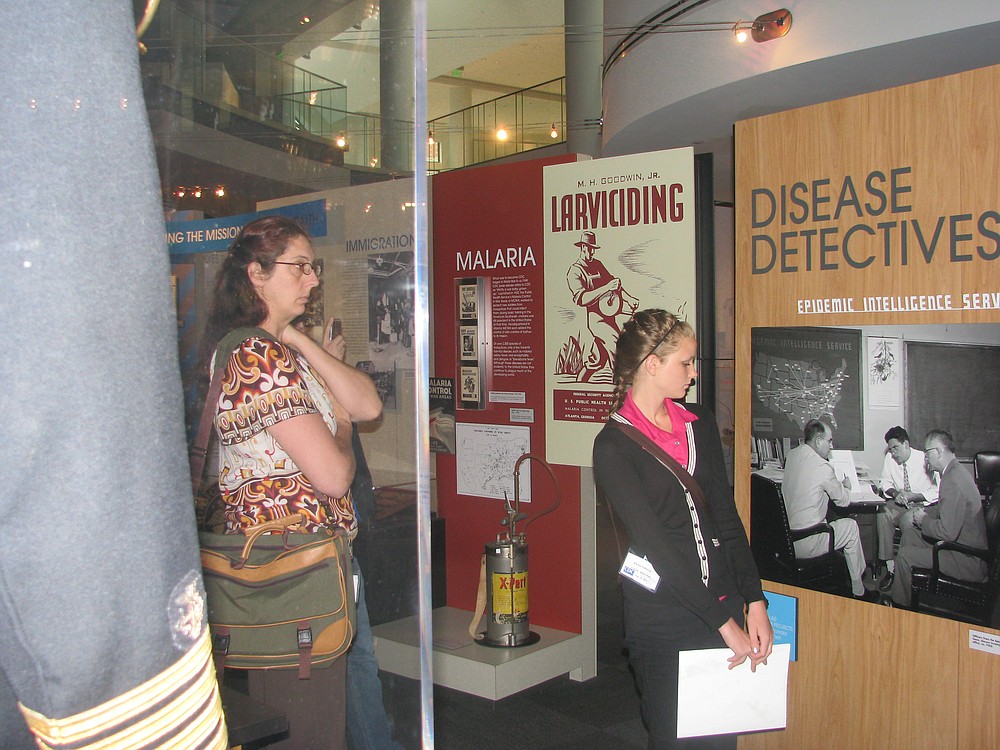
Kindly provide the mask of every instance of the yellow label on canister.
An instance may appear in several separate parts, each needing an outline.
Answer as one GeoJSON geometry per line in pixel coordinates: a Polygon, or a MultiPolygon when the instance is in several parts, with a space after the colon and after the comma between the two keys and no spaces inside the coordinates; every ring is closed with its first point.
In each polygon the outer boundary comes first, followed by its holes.
{"type": "Polygon", "coordinates": [[[526,571],[511,573],[492,573],[492,604],[494,613],[513,616],[526,615],[528,611],[528,573],[526,571]]]}

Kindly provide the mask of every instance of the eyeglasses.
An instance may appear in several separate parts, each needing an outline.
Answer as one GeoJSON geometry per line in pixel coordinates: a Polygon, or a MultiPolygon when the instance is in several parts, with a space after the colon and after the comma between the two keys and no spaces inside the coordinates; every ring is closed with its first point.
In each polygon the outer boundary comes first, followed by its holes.
{"type": "Polygon", "coordinates": [[[310,275],[314,273],[319,278],[321,274],[321,266],[315,265],[314,263],[306,261],[301,262],[274,261],[275,264],[294,266],[298,267],[301,273],[306,275],[310,275]]]}
{"type": "Polygon", "coordinates": [[[943,448],[935,446],[935,447],[928,448],[925,450],[925,454],[928,455],[933,451],[938,451],[939,453],[943,452],[943,448]]]}

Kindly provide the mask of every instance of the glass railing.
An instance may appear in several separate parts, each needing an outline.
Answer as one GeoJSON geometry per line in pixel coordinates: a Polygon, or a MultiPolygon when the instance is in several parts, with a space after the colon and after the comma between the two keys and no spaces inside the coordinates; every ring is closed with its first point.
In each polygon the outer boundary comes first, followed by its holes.
{"type": "MultiPolygon", "coordinates": [[[[166,110],[189,121],[294,155],[334,164],[381,171],[381,150],[387,133],[398,140],[403,163],[412,168],[413,123],[388,121],[375,114],[349,111],[347,86],[285,62],[281,56],[232,37],[168,2],[163,4],[144,40],[148,49],[141,64],[149,108],[166,110]]],[[[429,121],[428,171],[446,171],[565,142],[565,77],[488,100],[429,121]]]]}
{"type": "MultiPolygon", "coordinates": [[[[172,3],[163,3],[144,39],[147,50],[140,63],[149,108],[167,110],[185,120],[216,129],[263,145],[328,163],[343,163],[345,157],[333,141],[337,133],[357,125],[356,118],[347,123],[347,86],[283,61],[279,55],[235,38],[190,15],[172,3]]],[[[361,118],[362,133],[371,129],[366,117],[361,118]]],[[[367,163],[354,158],[350,163],[367,163]]]]}
{"type": "Polygon", "coordinates": [[[429,121],[428,171],[445,171],[516,154],[565,141],[565,76],[477,104],[429,121]]]}
{"type": "Polygon", "coordinates": [[[295,132],[304,132],[333,144],[343,155],[343,161],[345,165],[377,169],[382,169],[381,152],[385,126],[391,124],[396,126],[390,130],[400,141],[404,162],[412,168],[413,122],[392,121],[370,113],[349,112],[341,108],[330,107],[316,101],[315,92],[295,92],[281,97],[281,110],[288,126],[295,132]]]}

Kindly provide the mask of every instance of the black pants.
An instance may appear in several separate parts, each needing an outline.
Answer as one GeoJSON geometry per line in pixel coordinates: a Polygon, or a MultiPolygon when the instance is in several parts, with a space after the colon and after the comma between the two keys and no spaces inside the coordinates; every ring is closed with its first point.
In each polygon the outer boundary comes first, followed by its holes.
{"type": "MultiPolygon", "coordinates": [[[[668,607],[654,601],[644,592],[634,592],[632,584],[625,583],[625,643],[640,695],[642,714],[649,733],[648,750],[664,750],[679,748],[686,750],[736,749],[737,735],[723,735],[677,740],[677,692],[678,652],[683,650],[725,647],[725,642],[717,630],[711,629],[692,613],[680,607],[668,607]]],[[[731,615],[738,623],[742,623],[742,599],[730,596],[731,615]]]]}

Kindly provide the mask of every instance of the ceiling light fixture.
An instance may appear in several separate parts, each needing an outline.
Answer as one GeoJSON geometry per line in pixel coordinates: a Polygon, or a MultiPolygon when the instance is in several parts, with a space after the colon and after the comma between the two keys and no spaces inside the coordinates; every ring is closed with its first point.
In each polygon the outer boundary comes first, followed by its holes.
{"type": "Polygon", "coordinates": [[[338,135],[335,140],[335,144],[337,148],[343,151],[349,150],[348,141],[346,136],[342,130],[338,135]]]}
{"type": "Polygon", "coordinates": [[[783,37],[790,31],[792,24],[792,13],[787,9],[781,9],[760,15],[752,21],[684,21],[678,20],[695,6],[677,9],[681,3],[675,3],[640,23],[628,33],[621,37],[608,54],[603,65],[602,77],[606,77],[612,67],[627,55],[632,48],[655,35],[674,33],[688,33],[712,31],[724,31],[732,35],[738,43],[744,43],[748,37],[757,43],[762,43],[783,37]]]}
{"type": "Polygon", "coordinates": [[[784,37],[789,31],[792,24],[792,15],[786,8],[757,16],[750,26],[750,35],[754,42],[761,43],[784,37]]]}
{"type": "Polygon", "coordinates": [[[501,125],[496,132],[496,136],[497,140],[502,141],[506,141],[508,138],[508,133],[506,129],[501,125]]]}
{"type": "Polygon", "coordinates": [[[550,134],[551,139],[556,139],[560,136],[559,135],[558,131],[554,122],[551,127],[550,134]]]}

